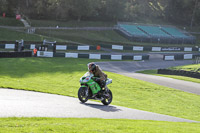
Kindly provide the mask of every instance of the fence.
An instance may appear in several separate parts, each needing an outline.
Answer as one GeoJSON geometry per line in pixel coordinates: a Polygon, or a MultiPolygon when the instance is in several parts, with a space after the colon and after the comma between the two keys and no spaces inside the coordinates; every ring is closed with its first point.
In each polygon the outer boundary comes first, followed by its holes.
{"type": "Polygon", "coordinates": [[[200,56],[195,56],[194,60],[194,64],[200,64],[200,56]]]}

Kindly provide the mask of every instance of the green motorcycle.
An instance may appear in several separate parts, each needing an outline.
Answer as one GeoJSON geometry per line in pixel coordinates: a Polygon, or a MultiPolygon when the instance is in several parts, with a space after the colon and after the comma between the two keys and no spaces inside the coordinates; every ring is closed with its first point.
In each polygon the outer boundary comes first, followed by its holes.
{"type": "Polygon", "coordinates": [[[112,83],[112,79],[108,79],[106,80],[106,84],[104,88],[101,89],[100,85],[96,82],[94,81],[94,77],[95,78],[93,74],[89,72],[85,73],[80,79],[80,82],[81,86],[78,91],[78,97],[81,102],[84,103],[88,101],[88,99],[100,100],[104,105],[109,105],[112,101],[112,94],[111,90],[108,89],[107,85],[111,83],[112,83]]]}

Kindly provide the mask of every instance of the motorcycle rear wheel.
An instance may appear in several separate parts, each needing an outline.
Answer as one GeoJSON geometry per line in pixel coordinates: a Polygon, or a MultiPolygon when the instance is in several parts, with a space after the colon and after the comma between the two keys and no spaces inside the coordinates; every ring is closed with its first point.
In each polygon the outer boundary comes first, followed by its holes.
{"type": "Polygon", "coordinates": [[[80,87],[78,93],[78,97],[81,102],[84,103],[88,101],[88,96],[86,94],[86,90],[89,88],[84,87],[80,87]]]}
{"type": "Polygon", "coordinates": [[[104,100],[100,101],[105,105],[109,105],[112,101],[113,97],[112,98],[112,93],[109,89],[108,92],[106,92],[104,96],[104,100]]]}

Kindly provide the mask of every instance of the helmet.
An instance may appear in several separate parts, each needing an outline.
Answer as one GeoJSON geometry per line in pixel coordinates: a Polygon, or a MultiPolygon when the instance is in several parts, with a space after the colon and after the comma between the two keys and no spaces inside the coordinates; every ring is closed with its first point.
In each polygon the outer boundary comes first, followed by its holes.
{"type": "Polygon", "coordinates": [[[93,72],[94,71],[96,70],[96,64],[92,62],[93,63],[89,63],[88,66],[88,70],[93,72]]]}

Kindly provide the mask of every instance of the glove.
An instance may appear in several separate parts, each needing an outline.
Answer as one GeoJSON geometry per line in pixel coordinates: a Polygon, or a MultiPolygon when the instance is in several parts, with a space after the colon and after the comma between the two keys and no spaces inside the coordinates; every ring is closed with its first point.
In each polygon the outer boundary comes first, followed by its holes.
{"type": "Polygon", "coordinates": [[[106,84],[106,82],[105,81],[101,81],[101,88],[104,88],[106,84]]]}
{"type": "Polygon", "coordinates": [[[93,80],[96,82],[100,82],[100,78],[98,78],[92,77],[92,81],[93,80]]]}

